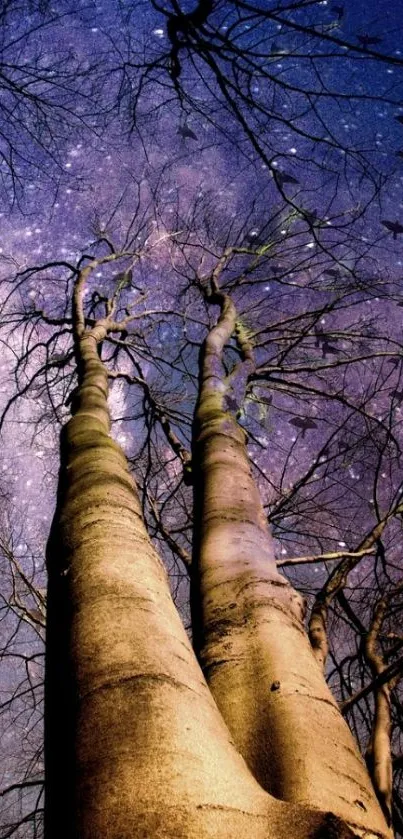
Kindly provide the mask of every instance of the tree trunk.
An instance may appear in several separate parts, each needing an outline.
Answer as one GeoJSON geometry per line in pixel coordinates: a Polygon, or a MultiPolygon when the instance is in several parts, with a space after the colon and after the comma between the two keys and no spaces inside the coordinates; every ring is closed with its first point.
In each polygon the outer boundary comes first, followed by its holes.
{"type": "MultiPolygon", "coordinates": [[[[399,679],[399,673],[387,683],[375,687],[374,695],[375,710],[370,741],[367,750],[366,759],[376,793],[388,823],[392,822],[393,768],[391,741],[392,722],[390,693],[399,679]]],[[[403,587],[403,581],[393,590],[385,593],[376,604],[372,618],[370,627],[364,642],[364,655],[375,680],[386,671],[387,667],[379,642],[379,638],[392,595],[398,593],[403,587]]]]}
{"type": "Polygon", "coordinates": [[[192,593],[195,646],[208,684],[238,749],[261,786],[277,798],[335,812],[354,829],[384,836],[390,835],[373,790],[364,762],[327,686],[322,672],[314,658],[303,624],[302,599],[276,568],[272,540],[247,456],[245,434],[231,414],[224,410],[224,397],[228,388],[221,364],[223,348],[234,331],[236,312],[227,295],[219,294],[213,300],[221,305],[221,316],[206,340],[201,360],[200,391],[194,426],[193,465],[195,484],[195,514],[196,530],[192,593]]]}
{"type": "Polygon", "coordinates": [[[86,332],[79,342],[80,380],[74,415],[62,432],[61,463],[58,502],[48,547],[49,599],[46,687],[46,839],[141,839],[159,837],[195,839],[227,839],[246,833],[253,839],[318,839],[329,836],[348,839],[350,831],[333,816],[276,801],[262,790],[236,749],[204,679],[170,595],[166,572],[146,533],[138,498],[123,452],[110,437],[107,403],[107,376],[96,350],[97,340],[102,340],[102,329],[86,332]]]}

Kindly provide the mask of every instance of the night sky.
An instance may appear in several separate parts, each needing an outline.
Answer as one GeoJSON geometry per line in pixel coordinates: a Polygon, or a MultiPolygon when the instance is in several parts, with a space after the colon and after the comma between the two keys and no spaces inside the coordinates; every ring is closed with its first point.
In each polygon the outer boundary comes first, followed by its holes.
{"type": "MultiPolygon", "coordinates": [[[[188,447],[196,393],[198,348],[218,310],[205,304],[202,287],[225,246],[239,249],[222,275],[223,288],[231,292],[255,345],[257,377],[249,383],[246,398],[234,389],[230,406],[246,430],[257,480],[275,532],[278,559],[355,547],[397,495],[403,478],[401,457],[403,374],[400,364],[403,260],[403,1],[274,3],[270,0],[237,4],[220,0],[199,36],[215,46],[209,53],[180,47],[177,57],[181,71],[175,76],[167,24],[175,2],[135,2],[17,3],[11,2],[0,15],[0,256],[2,317],[0,379],[4,423],[1,469],[8,500],[4,507],[4,541],[11,532],[14,556],[41,591],[45,585],[43,552],[53,512],[59,429],[69,416],[68,395],[75,383],[69,312],[72,272],[82,254],[105,254],[104,233],[120,248],[133,250],[131,286],[122,292],[121,309],[136,304],[139,317],[130,330],[131,356],[112,344],[101,351],[111,371],[146,377],[155,402],[166,410],[178,438],[188,447]],[[315,424],[304,430],[300,418],[315,424]]],[[[111,385],[112,432],[132,459],[152,531],[170,566],[182,603],[187,589],[175,556],[163,545],[149,497],[183,549],[190,550],[188,511],[192,491],[182,483],[182,467],[164,438],[141,386],[129,388],[119,377],[111,385]]],[[[39,713],[28,710],[18,728],[12,710],[3,724],[4,786],[14,780],[19,759],[17,740],[25,733],[36,749],[39,713]]],[[[306,594],[326,578],[326,565],[302,566],[290,576],[306,594]]],[[[401,564],[401,524],[394,522],[386,540],[391,579],[397,580],[401,564]]],[[[99,268],[90,279],[86,302],[111,291],[117,275],[109,268],[99,268]]],[[[27,620],[17,636],[15,650],[37,649],[32,633],[42,634],[41,622],[27,620]]],[[[25,677],[9,662],[2,664],[4,684],[18,684],[25,677]]],[[[370,565],[363,564],[352,581],[365,594],[370,565]]],[[[4,623],[6,638],[25,611],[17,605],[4,623]]],[[[31,665],[30,679],[41,681],[42,665],[39,656],[31,665]]],[[[229,370],[237,357],[233,341],[226,359],[229,370]]],[[[25,590],[26,609],[37,609],[37,601],[25,590]]],[[[179,5],[186,15],[195,9],[194,2],[179,5]]],[[[29,771],[41,775],[41,759],[29,771]]]]}

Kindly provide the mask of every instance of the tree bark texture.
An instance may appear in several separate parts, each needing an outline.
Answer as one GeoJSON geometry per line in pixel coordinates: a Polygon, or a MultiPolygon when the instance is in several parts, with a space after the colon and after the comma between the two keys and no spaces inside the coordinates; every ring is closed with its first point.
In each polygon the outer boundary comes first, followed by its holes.
{"type": "Polygon", "coordinates": [[[314,657],[303,624],[303,600],[276,568],[272,539],[247,455],[245,434],[231,414],[224,409],[228,380],[223,373],[222,352],[235,329],[236,309],[227,295],[219,294],[213,299],[221,306],[221,315],[206,339],[201,358],[200,391],[194,426],[193,467],[195,486],[195,513],[196,531],[192,591],[195,647],[209,686],[237,747],[261,786],[276,798],[334,812],[343,819],[360,835],[390,835],[374,792],[364,762],[327,686],[321,669],[314,657]]]}
{"type": "Polygon", "coordinates": [[[102,328],[85,333],[79,341],[81,376],[74,415],[62,432],[61,465],[58,502],[48,546],[49,594],[46,689],[46,839],[141,839],[159,837],[195,839],[228,839],[246,831],[253,839],[312,839],[329,836],[347,839],[353,834],[336,817],[274,800],[261,788],[236,749],[203,676],[170,595],[166,572],[150,542],[143,522],[139,500],[122,450],[110,437],[107,403],[107,376],[97,352],[97,341],[102,339],[102,328]]]}

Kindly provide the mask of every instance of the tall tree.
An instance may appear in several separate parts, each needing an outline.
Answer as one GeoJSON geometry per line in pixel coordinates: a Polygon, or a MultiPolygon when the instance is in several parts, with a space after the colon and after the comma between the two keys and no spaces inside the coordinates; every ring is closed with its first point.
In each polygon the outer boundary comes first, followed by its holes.
{"type": "MultiPolygon", "coordinates": [[[[349,29],[350,10],[309,2],[256,4],[252,2],[137,4],[124,11],[126,41],[109,6],[71,9],[70,43],[60,60],[49,61],[48,48],[63,30],[64,16],[45,3],[30,2],[27,21],[20,16],[21,4],[9,0],[2,9],[17,36],[2,40],[3,130],[3,185],[16,196],[32,169],[62,179],[72,129],[97,128],[117,90],[147,148],[134,221],[143,213],[142,196],[172,168],[176,176],[161,185],[161,206],[137,238],[129,221],[129,244],[114,252],[107,224],[97,224],[98,245],[111,254],[71,267],[75,282],[73,318],[61,262],[13,277],[11,325],[8,355],[15,354],[16,393],[7,393],[9,416],[21,396],[52,435],[71,404],[73,416],[62,434],[59,500],[49,548],[49,650],[47,677],[48,832],[60,832],[56,811],[67,799],[71,812],[64,834],[88,831],[92,817],[104,831],[132,832],[129,819],[149,819],[144,831],[227,836],[261,817],[261,835],[299,833],[344,832],[338,821],[301,809],[308,804],[337,813],[355,832],[386,828],[364,770],[323,681],[322,665],[361,746],[386,820],[390,821],[390,769],[401,766],[401,704],[398,689],[401,609],[398,547],[401,536],[400,470],[401,340],[392,320],[401,294],[370,250],[376,238],[399,242],[401,222],[377,207],[387,175],[396,175],[372,129],[375,103],[389,109],[389,135],[401,120],[399,91],[388,75],[398,71],[402,60],[371,30],[349,29]],[[186,614],[185,568],[190,573],[194,645],[206,676],[205,682],[171,604],[163,574],[141,522],[142,513],[176,575],[173,587],[186,614]],[[107,378],[122,387],[119,418],[130,430],[130,452],[140,491],[136,497],[123,454],[108,435],[107,378]],[[338,777],[328,804],[330,770],[322,730],[328,717],[349,762],[346,774],[362,780],[363,798],[338,777]],[[156,804],[145,781],[166,778],[166,823],[152,827],[156,804]],[[109,60],[99,60],[95,90],[88,51],[103,28],[109,60]],[[162,235],[178,245],[145,264],[145,250],[162,235]],[[315,749],[299,707],[317,705],[315,749]],[[141,755],[137,804],[132,805],[133,743],[141,755]],[[305,605],[296,590],[308,598],[313,659],[300,619],[305,605]],[[196,524],[193,564],[190,558],[191,480],[194,484],[196,524]],[[182,693],[184,683],[198,691],[197,716],[182,693]],[[119,270],[101,287],[95,276],[119,260],[119,270]],[[136,51],[140,12],[144,11],[146,47],[136,51]],[[364,312],[381,301],[390,322],[364,312]],[[257,733],[278,771],[271,773],[257,743],[257,733]],[[138,714],[145,723],[127,737],[127,724],[138,714]],[[190,731],[171,720],[176,702],[190,731]],[[304,698],[295,662],[306,665],[304,698]],[[190,416],[198,397],[190,457],[190,416]],[[168,806],[181,801],[182,825],[168,806]],[[206,727],[218,734],[198,743],[206,727]],[[278,649],[275,628],[281,625],[283,646],[278,649]],[[277,571],[284,564],[293,586],[277,571]],[[149,718],[145,695],[157,711],[149,718]],[[382,66],[390,72],[382,78],[373,69],[382,66]],[[197,351],[203,345],[197,385],[197,351]],[[102,109],[92,108],[102,89],[102,109]],[[294,757],[306,772],[294,773],[294,757]],[[217,325],[212,304],[222,309],[217,325]],[[180,765],[169,750],[184,754],[180,765]],[[190,792],[177,768],[184,767],[190,792]],[[292,738],[283,726],[292,718],[292,738]],[[216,175],[221,151],[220,191],[216,175]],[[212,294],[207,282],[214,264],[212,294]],[[134,573],[128,554],[138,557],[134,573]]],[[[11,585],[6,591],[3,660],[21,643],[29,700],[15,692],[15,719],[37,718],[37,690],[28,666],[31,640],[25,628],[42,627],[45,600],[40,588],[2,546],[11,585]]],[[[121,157],[109,164],[113,178],[103,177],[103,189],[133,170],[131,149],[125,169],[122,133],[118,134],[121,157]]],[[[39,778],[26,776],[4,792],[6,801],[21,791],[33,807],[39,778]]],[[[21,835],[35,814],[15,818],[12,808],[4,835],[21,835]]],[[[128,229],[122,204],[108,215],[112,228],[128,229]]],[[[67,197],[59,234],[74,206],[67,197]]],[[[93,162],[88,154],[81,172],[88,179],[93,162]]],[[[2,329],[10,314],[5,300],[2,329]]],[[[102,202],[97,179],[97,214],[102,202]]]]}
{"type": "MultiPolygon", "coordinates": [[[[216,260],[204,242],[179,241],[179,226],[150,233],[145,223],[143,248],[136,248],[136,227],[123,251],[114,250],[108,233],[104,230],[97,247],[111,252],[71,268],[75,283],[73,317],[69,305],[71,282],[64,283],[67,264],[55,264],[21,273],[19,308],[8,313],[14,331],[15,323],[23,317],[24,351],[15,368],[21,397],[33,387],[37,395],[47,393],[47,406],[63,421],[70,402],[74,417],[62,434],[62,471],[56,520],[49,546],[48,780],[57,814],[68,786],[73,797],[79,751],[73,745],[80,691],[75,672],[61,665],[72,660],[68,649],[73,640],[62,635],[71,622],[77,621],[75,585],[83,584],[81,573],[70,577],[70,553],[76,546],[80,563],[88,543],[99,546],[102,573],[114,579],[120,541],[126,544],[120,510],[133,507],[122,498],[124,455],[110,438],[105,419],[88,434],[81,431],[94,413],[94,398],[105,418],[107,378],[130,385],[120,417],[128,416],[137,440],[133,467],[141,479],[142,502],[167,557],[172,550],[191,572],[194,642],[212,694],[231,732],[232,738],[262,787],[290,803],[310,803],[324,811],[333,810],[352,825],[357,814],[365,821],[376,803],[364,765],[350,747],[348,733],[303,634],[303,600],[274,567],[280,543],[274,548],[267,529],[267,515],[273,520],[277,536],[282,529],[287,538],[279,542],[296,547],[333,544],[334,537],[328,534],[329,521],[347,548],[346,501],[338,505],[334,494],[343,482],[349,506],[355,504],[354,476],[350,486],[344,474],[365,458],[368,479],[376,479],[387,462],[391,471],[391,494],[400,468],[394,463],[398,413],[388,429],[386,418],[395,397],[387,393],[396,378],[395,362],[397,345],[391,333],[366,335],[371,318],[360,323],[366,300],[387,289],[357,271],[330,278],[329,283],[320,269],[322,257],[313,255],[309,279],[301,265],[301,285],[285,265],[294,252],[299,253],[298,237],[276,244],[275,230],[257,246],[228,246],[216,260]],[[320,772],[319,754],[330,775],[322,731],[339,731],[337,738],[353,763],[352,777],[360,777],[365,798],[348,795],[332,783],[332,803],[326,801],[326,789],[320,772]],[[193,382],[197,373],[197,348],[209,331],[202,359],[192,461],[188,463],[186,412],[192,407],[183,379],[187,370],[193,382]],[[181,466],[185,466],[186,481],[194,480],[197,523],[193,569],[186,548],[191,491],[181,483],[181,466]],[[305,768],[305,780],[290,771],[290,755],[281,738],[289,740],[282,721],[293,716],[293,728],[299,739],[289,741],[305,768]],[[276,487],[268,508],[261,505],[245,449],[245,423],[250,435],[249,450],[263,499],[267,500],[267,487],[276,487]],[[364,390],[351,393],[338,377],[358,366],[364,390]],[[322,709],[309,717],[310,728],[306,733],[295,696],[300,703],[312,702],[322,709]],[[160,261],[165,267],[162,285],[148,292],[150,270],[160,261]],[[266,749],[274,756],[278,770],[273,778],[257,741],[267,732],[266,749]],[[275,435],[267,430],[268,412],[275,427],[282,430],[285,463],[281,462],[275,435]],[[31,288],[52,287],[52,296],[32,304],[31,288]],[[374,417],[369,407],[385,395],[385,418],[374,417]],[[251,701],[236,715],[240,697],[247,690],[251,701]],[[284,634],[278,655],[273,652],[280,623],[284,634]],[[200,276],[202,262],[212,265],[213,293],[210,292],[211,272],[200,276]],[[319,730],[314,748],[310,721],[316,718],[319,730]],[[163,384],[150,368],[160,369],[171,381],[163,384]],[[305,695],[301,696],[302,674],[294,668],[304,662],[305,695]],[[88,517],[87,499],[94,493],[95,512],[88,517]],[[78,388],[67,401],[77,366],[78,388]],[[265,455],[269,433],[272,459],[269,468],[265,455]],[[119,481],[119,503],[113,503],[115,477],[119,481]],[[217,327],[214,305],[224,309],[217,327]],[[345,305],[350,304],[347,323],[341,321],[345,305]],[[105,459],[98,446],[112,447],[105,459]],[[268,722],[281,709],[274,729],[268,722]],[[282,473],[288,472],[292,484],[284,484],[282,473]],[[164,242],[170,242],[170,251],[159,252],[164,242]],[[289,678],[283,676],[295,654],[289,678]],[[250,672],[252,658],[260,678],[250,672]],[[69,339],[74,335],[75,364],[69,339]],[[335,359],[328,347],[340,347],[335,359]],[[287,443],[287,432],[297,435],[287,443]],[[218,562],[220,550],[226,562],[218,562]]],[[[356,562],[375,550],[380,531],[360,550],[360,540],[350,546],[356,562]]],[[[399,503],[392,504],[381,533],[394,532],[399,518],[399,503]]],[[[347,641],[328,632],[338,663],[345,655],[347,641]]],[[[356,503],[361,516],[358,532],[372,520],[362,498],[356,503]]],[[[316,562],[343,559],[343,550],[318,553],[316,562]]],[[[315,556],[288,558],[290,570],[315,560],[315,556]]],[[[74,657],[97,661],[84,644],[82,653],[74,646],[74,657]]],[[[312,577],[299,578],[303,594],[314,589],[312,577]]],[[[119,622],[124,620],[113,583],[111,594],[119,622]]],[[[91,588],[89,608],[95,616],[97,595],[91,588]]],[[[360,605],[359,620],[366,622],[365,603],[360,605]]],[[[343,666],[340,667],[343,700],[346,697],[343,666]]],[[[116,749],[124,730],[115,728],[116,749]]],[[[113,648],[105,665],[112,673],[113,648]]],[[[97,556],[98,548],[87,555],[90,565],[97,556]]],[[[136,526],[140,527],[140,510],[136,501],[136,526]]],[[[76,828],[66,823],[66,836],[76,828]]]]}
{"type": "MultiPolygon", "coordinates": [[[[107,332],[122,331],[131,319],[114,320],[121,283],[106,304],[106,315],[87,328],[83,307],[84,285],[101,260],[95,260],[79,270],[74,288],[73,321],[78,378],[71,419],[62,431],[58,502],[48,549],[48,604],[46,706],[46,756],[47,794],[45,836],[90,837],[95,833],[110,837],[153,835],[193,837],[225,837],[246,828],[254,837],[317,836],[332,832],[339,837],[367,834],[387,837],[388,830],[362,762],[321,675],[302,630],[300,599],[275,570],[265,519],[245,456],[243,432],[222,408],[225,391],[220,370],[222,349],[235,327],[235,311],[228,297],[219,298],[223,315],[205,343],[193,468],[203,474],[203,511],[199,521],[201,559],[196,572],[201,586],[196,633],[203,632],[202,655],[210,684],[206,683],[170,596],[166,573],[145,530],[138,497],[122,450],[110,437],[107,373],[97,351],[107,332]],[[339,772],[329,761],[329,748],[337,749],[339,772]]],[[[114,253],[101,262],[117,260],[114,253]]]]}

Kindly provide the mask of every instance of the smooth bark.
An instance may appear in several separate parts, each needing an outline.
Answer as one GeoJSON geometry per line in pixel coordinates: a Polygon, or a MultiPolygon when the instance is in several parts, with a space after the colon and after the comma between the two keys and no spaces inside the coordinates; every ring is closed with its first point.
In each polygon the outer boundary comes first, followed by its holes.
{"type": "MultiPolygon", "coordinates": [[[[364,782],[360,785],[361,766],[354,753],[355,777],[344,778],[344,789],[349,798],[348,815],[355,833],[337,817],[338,798],[327,793],[325,813],[302,805],[321,803],[310,794],[306,773],[315,771],[310,762],[304,765],[301,756],[303,749],[314,755],[308,740],[317,733],[300,722],[300,709],[291,711],[296,682],[301,690],[304,708],[310,710],[312,684],[295,675],[296,659],[312,655],[297,618],[300,600],[273,567],[271,546],[257,494],[250,477],[242,434],[236,423],[219,416],[211,439],[210,406],[207,412],[205,455],[218,467],[206,496],[216,499],[216,480],[229,480],[234,503],[223,523],[229,549],[222,554],[221,509],[206,512],[206,544],[220,551],[205,579],[212,579],[211,646],[229,643],[228,662],[239,659],[243,666],[224,668],[212,658],[220,689],[210,680],[223,716],[219,710],[198,663],[170,595],[167,574],[147,535],[135,486],[122,449],[110,438],[107,375],[96,348],[108,332],[122,327],[113,321],[113,298],[105,318],[87,331],[82,307],[85,281],[96,262],[82,271],[75,286],[73,311],[79,383],[73,403],[73,416],[62,431],[58,502],[48,546],[49,573],[46,684],[46,839],[152,839],[230,839],[246,833],[253,839],[344,839],[365,833],[365,837],[387,836],[364,782]],[[290,791],[291,774],[296,793],[287,796],[297,803],[278,801],[262,788],[263,765],[273,787],[276,773],[290,791]],[[259,777],[248,750],[242,756],[245,734],[262,771],[259,777]],[[355,821],[350,816],[356,807],[365,808],[365,816],[355,821]],[[238,464],[239,487],[233,484],[232,459],[238,464]],[[228,703],[220,679],[222,674],[228,674],[228,703]],[[227,707],[235,707],[238,732],[227,707]],[[237,520],[240,500],[244,506],[242,522],[237,520]],[[261,690],[275,701],[264,704],[261,690]],[[274,772],[266,771],[271,760],[274,772]],[[221,593],[215,601],[217,585],[221,593]]],[[[327,696],[319,699],[331,715],[327,744],[332,746],[341,731],[331,723],[338,713],[327,696]]]]}
{"type": "Polygon", "coordinates": [[[245,433],[224,405],[229,383],[223,372],[222,353],[236,326],[236,310],[230,299],[214,289],[213,301],[221,306],[221,316],[207,338],[202,352],[199,397],[194,426],[193,467],[195,482],[196,539],[193,575],[193,616],[195,644],[208,684],[238,748],[262,787],[280,799],[332,810],[355,829],[389,835],[363,760],[327,686],[321,669],[315,660],[304,628],[302,599],[276,568],[272,541],[247,455],[245,433]]]}

